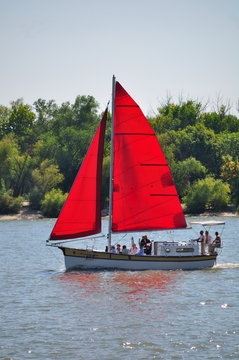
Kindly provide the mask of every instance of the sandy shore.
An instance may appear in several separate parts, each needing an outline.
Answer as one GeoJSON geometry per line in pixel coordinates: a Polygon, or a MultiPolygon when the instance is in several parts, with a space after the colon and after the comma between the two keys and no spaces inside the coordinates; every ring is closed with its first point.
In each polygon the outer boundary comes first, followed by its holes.
{"type": "Polygon", "coordinates": [[[17,214],[9,215],[0,215],[0,221],[3,220],[27,220],[42,219],[44,218],[42,214],[40,212],[36,211],[27,211],[19,210],[21,211],[17,214]]]}
{"type": "MultiPolygon", "coordinates": [[[[40,211],[36,211],[30,210],[28,206],[23,206],[19,213],[11,215],[0,215],[0,221],[3,220],[30,220],[43,219],[44,217],[41,213],[40,211]]],[[[184,215],[187,217],[189,216],[202,217],[209,217],[207,216],[214,217],[226,217],[239,216],[235,209],[230,209],[229,211],[221,212],[206,212],[202,214],[193,215],[189,214],[184,215]]],[[[107,218],[107,215],[106,217],[104,213],[102,218],[107,218]]]]}

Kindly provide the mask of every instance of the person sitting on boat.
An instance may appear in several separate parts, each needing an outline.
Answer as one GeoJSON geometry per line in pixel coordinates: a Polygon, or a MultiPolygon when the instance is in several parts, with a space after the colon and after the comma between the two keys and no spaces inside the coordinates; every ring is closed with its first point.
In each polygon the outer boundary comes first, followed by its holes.
{"type": "Polygon", "coordinates": [[[127,249],[126,245],[123,245],[122,248],[122,254],[124,255],[128,255],[129,254],[129,250],[127,249]]]}
{"type": "Polygon", "coordinates": [[[140,249],[136,254],[137,255],[143,256],[145,252],[144,251],[144,245],[143,247],[141,244],[140,249]]]}
{"type": "Polygon", "coordinates": [[[112,245],[110,251],[110,253],[116,253],[116,250],[114,245],[112,245]]]}
{"type": "Polygon", "coordinates": [[[212,238],[208,231],[205,231],[205,243],[207,247],[208,254],[210,254],[210,247],[212,243],[212,238]]]}
{"type": "Polygon", "coordinates": [[[131,255],[135,255],[138,251],[138,249],[135,243],[133,243],[131,249],[130,248],[130,253],[131,255]]]}
{"type": "Polygon", "coordinates": [[[205,240],[204,231],[201,230],[200,233],[200,235],[198,239],[196,239],[198,243],[199,241],[201,244],[201,254],[204,255],[205,255],[205,240]]]}
{"type": "Polygon", "coordinates": [[[218,233],[219,232],[215,232],[215,237],[216,235],[215,239],[210,246],[210,254],[215,254],[215,248],[220,248],[221,246],[221,239],[218,233]]]}
{"type": "Polygon", "coordinates": [[[116,249],[116,253],[120,254],[121,252],[121,245],[119,244],[117,244],[116,249]]]}

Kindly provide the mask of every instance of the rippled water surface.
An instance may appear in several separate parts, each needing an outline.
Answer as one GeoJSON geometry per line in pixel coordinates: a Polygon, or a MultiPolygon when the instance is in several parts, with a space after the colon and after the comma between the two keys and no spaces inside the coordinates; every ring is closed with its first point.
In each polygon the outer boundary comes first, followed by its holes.
{"type": "Polygon", "coordinates": [[[50,220],[14,221],[0,221],[0,228],[0,278],[1,290],[0,312],[1,316],[0,335],[0,359],[36,359],[40,360],[51,359],[73,360],[84,359],[199,359],[239,359],[239,235],[239,219],[235,217],[224,218],[226,224],[223,235],[224,247],[215,268],[209,270],[193,271],[155,271],[133,272],[128,271],[72,272],[65,273],[62,253],[57,249],[46,247],[45,242],[50,232],[54,222],[50,220]]]}

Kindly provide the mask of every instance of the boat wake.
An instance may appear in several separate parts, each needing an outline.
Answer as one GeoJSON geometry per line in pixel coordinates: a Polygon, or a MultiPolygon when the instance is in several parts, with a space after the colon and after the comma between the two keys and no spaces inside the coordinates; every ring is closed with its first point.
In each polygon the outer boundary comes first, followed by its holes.
{"type": "Polygon", "coordinates": [[[239,268],[239,264],[233,263],[226,263],[222,264],[218,264],[213,267],[213,269],[226,269],[239,268]]]}

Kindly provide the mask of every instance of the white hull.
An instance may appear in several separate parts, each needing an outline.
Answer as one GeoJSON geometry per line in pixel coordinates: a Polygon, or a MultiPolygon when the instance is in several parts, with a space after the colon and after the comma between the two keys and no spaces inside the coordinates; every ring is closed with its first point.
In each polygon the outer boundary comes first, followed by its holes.
{"type": "Polygon", "coordinates": [[[105,253],[101,252],[67,248],[61,248],[64,254],[66,270],[81,269],[108,269],[131,270],[175,270],[179,269],[186,270],[198,270],[213,267],[216,262],[216,255],[182,256],[144,256],[130,255],[132,256],[105,253]]]}

